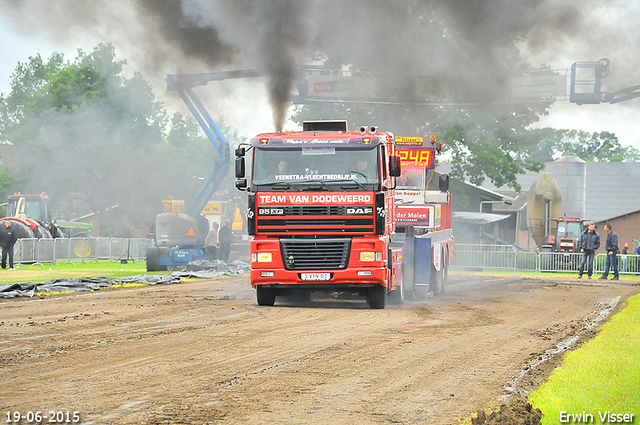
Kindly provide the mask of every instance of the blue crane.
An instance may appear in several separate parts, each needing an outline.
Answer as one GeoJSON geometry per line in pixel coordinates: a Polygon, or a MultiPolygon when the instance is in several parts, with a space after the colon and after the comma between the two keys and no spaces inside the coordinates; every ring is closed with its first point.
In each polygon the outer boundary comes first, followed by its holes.
{"type": "Polygon", "coordinates": [[[208,221],[201,213],[230,170],[230,144],[193,90],[195,86],[204,85],[211,81],[218,81],[235,78],[247,78],[261,76],[254,70],[241,70],[239,71],[224,71],[207,73],[178,75],[174,74],[167,75],[167,89],[178,93],[212,144],[216,152],[216,157],[213,169],[193,198],[188,200],[182,213],[176,212],[166,212],[159,214],[156,218],[155,246],[147,250],[147,271],[161,271],[173,266],[186,266],[190,261],[204,259],[204,244],[209,228],[208,221]]]}

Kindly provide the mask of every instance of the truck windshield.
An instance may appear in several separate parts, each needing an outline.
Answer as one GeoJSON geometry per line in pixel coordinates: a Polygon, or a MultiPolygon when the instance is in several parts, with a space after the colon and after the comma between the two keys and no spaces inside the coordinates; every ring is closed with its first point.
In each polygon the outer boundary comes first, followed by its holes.
{"type": "Polygon", "coordinates": [[[558,238],[566,238],[579,239],[581,232],[581,222],[558,222],[558,238]]]}
{"type": "Polygon", "coordinates": [[[324,187],[331,187],[331,183],[342,183],[355,182],[354,189],[364,185],[380,183],[380,176],[377,149],[361,150],[332,148],[308,148],[279,150],[254,148],[252,183],[259,186],[268,186],[276,183],[281,186],[285,183],[292,185],[314,182],[322,182],[324,187]]]}
{"type": "Polygon", "coordinates": [[[36,221],[42,221],[41,210],[41,205],[40,201],[27,201],[26,204],[25,213],[27,217],[32,219],[36,221]]]}
{"type": "Polygon", "coordinates": [[[7,205],[7,217],[16,216],[19,214],[25,214],[27,218],[32,219],[36,221],[42,221],[43,218],[41,214],[41,203],[39,200],[35,201],[25,201],[24,206],[24,210],[16,211],[16,205],[20,201],[16,200],[14,201],[10,201],[7,205]]]}

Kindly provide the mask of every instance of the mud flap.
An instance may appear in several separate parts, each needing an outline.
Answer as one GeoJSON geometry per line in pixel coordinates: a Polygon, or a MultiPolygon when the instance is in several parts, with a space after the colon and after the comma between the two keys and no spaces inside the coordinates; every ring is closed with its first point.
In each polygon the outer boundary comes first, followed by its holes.
{"type": "Polygon", "coordinates": [[[431,274],[432,260],[431,256],[432,252],[431,245],[431,238],[414,238],[415,241],[414,246],[414,259],[413,263],[414,269],[414,286],[422,288],[421,292],[425,295],[428,293],[428,289],[431,282],[431,274]]]}
{"type": "Polygon", "coordinates": [[[403,285],[405,286],[405,290],[410,293],[414,293],[414,278],[415,238],[411,235],[407,235],[404,244],[402,248],[402,275],[403,285]]]}

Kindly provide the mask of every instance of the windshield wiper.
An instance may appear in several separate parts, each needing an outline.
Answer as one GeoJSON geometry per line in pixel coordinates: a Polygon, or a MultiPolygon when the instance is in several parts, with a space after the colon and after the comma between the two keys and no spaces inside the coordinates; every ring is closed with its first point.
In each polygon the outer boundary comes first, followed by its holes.
{"type": "Polygon", "coordinates": [[[334,190],[332,187],[325,182],[321,180],[298,180],[300,181],[296,181],[296,183],[313,184],[319,184],[319,185],[327,190],[331,191],[334,190]]]}
{"type": "MultiPolygon", "coordinates": [[[[345,182],[352,183],[356,184],[358,187],[364,190],[366,190],[366,187],[361,183],[355,180],[345,179],[343,180],[334,180],[331,182],[336,182],[343,183],[345,182]]],[[[343,189],[346,188],[341,186],[342,190],[343,189]]],[[[350,187],[345,187],[348,188],[350,187]]]]}
{"type": "MultiPolygon", "coordinates": [[[[275,190],[289,190],[291,189],[296,191],[311,190],[317,190],[317,188],[312,186],[318,184],[323,189],[330,191],[337,190],[332,184],[335,183],[352,183],[362,190],[366,190],[366,187],[361,183],[355,180],[345,179],[340,180],[331,180],[327,181],[319,180],[297,180],[290,182],[278,181],[278,182],[254,184],[257,187],[271,187],[275,190]],[[303,189],[299,184],[309,185],[308,188],[303,189]]],[[[348,189],[354,187],[345,187],[341,186],[340,189],[348,189]]]]}
{"type": "Polygon", "coordinates": [[[265,183],[258,184],[254,184],[254,186],[259,187],[263,187],[272,186],[274,190],[275,189],[278,189],[287,190],[292,188],[297,191],[300,191],[300,188],[293,186],[288,182],[281,181],[277,182],[265,183]]]}

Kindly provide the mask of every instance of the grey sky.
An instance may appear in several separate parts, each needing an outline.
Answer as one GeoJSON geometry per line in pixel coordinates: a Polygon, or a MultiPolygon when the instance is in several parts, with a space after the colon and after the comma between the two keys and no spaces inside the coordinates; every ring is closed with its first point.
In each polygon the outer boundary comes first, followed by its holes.
{"type": "MultiPolygon", "coordinates": [[[[46,58],[54,51],[63,52],[68,59],[73,59],[77,48],[89,50],[99,42],[112,42],[120,59],[125,58],[128,62],[125,72],[140,70],[155,88],[157,97],[171,110],[184,108],[175,94],[166,92],[164,78],[167,73],[202,72],[210,70],[210,63],[190,61],[197,52],[175,54],[174,45],[165,45],[157,38],[155,47],[162,46],[151,56],[149,46],[154,44],[153,30],[165,31],[171,23],[154,21],[147,15],[139,14],[144,7],[161,7],[171,2],[137,0],[138,8],[131,6],[135,1],[107,0],[89,3],[96,6],[89,12],[81,7],[60,11],[70,1],[22,0],[0,0],[0,92],[8,93],[10,76],[18,61],[25,62],[30,55],[40,54],[46,58]],[[23,5],[28,12],[20,12],[14,5],[23,5]],[[65,16],[67,21],[56,21],[56,16],[65,16]]],[[[640,3],[632,0],[614,0],[609,2],[561,0],[539,0],[534,23],[528,22],[530,29],[519,46],[522,57],[534,64],[545,63],[555,69],[569,68],[574,61],[595,61],[605,56],[611,60],[611,74],[604,82],[609,92],[640,84],[640,71],[636,51],[640,37],[640,3]]],[[[212,115],[224,115],[228,123],[247,136],[274,129],[273,111],[269,105],[269,89],[264,81],[235,81],[211,84],[198,92],[212,115]]],[[[640,108],[640,98],[622,103],[580,106],[557,101],[538,125],[589,131],[610,131],[616,133],[622,145],[640,148],[637,119],[640,108]]],[[[221,44],[240,44],[252,36],[251,31],[226,24],[238,15],[238,7],[261,4],[247,0],[231,2],[220,1],[182,0],[184,17],[201,29],[219,28],[221,44]]],[[[307,18],[301,22],[326,41],[330,37],[320,24],[307,18]]],[[[238,48],[245,58],[269,48],[257,43],[250,48],[238,48]]],[[[292,50],[299,48],[294,38],[284,32],[282,42],[292,43],[292,50]]],[[[254,64],[237,59],[232,62],[238,68],[249,68],[254,64]]],[[[506,20],[513,17],[497,13],[495,20],[506,20]]],[[[226,62],[225,52],[218,49],[220,63],[226,62]]],[[[331,0],[318,0],[319,5],[332,5],[331,0]]],[[[482,32],[489,25],[480,21],[479,28],[482,32]]],[[[399,36],[394,28],[388,36],[399,36]]],[[[377,0],[377,5],[385,5],[385,1],[377,0]]],[[[255,31],[273,31],[267,27],[255,31]]],[[[261,25],[259,18],[252,24],[261,25]]],[[[293,124],[289,123],[284,128],[292,128],[293,124]]],[[[169,13],[157,16],[173,16],[169,13]]]]}

